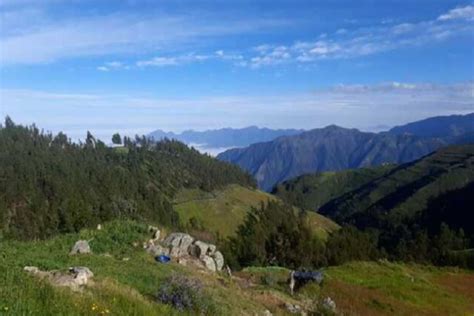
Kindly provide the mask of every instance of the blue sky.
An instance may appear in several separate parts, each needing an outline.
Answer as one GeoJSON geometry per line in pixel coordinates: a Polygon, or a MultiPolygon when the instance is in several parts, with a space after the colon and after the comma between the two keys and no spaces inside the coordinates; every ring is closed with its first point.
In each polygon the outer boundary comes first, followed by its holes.
{"type": "Polygon", "coordinates": [[[80,138],[89,130],[105,140],[116,130],[129,135],[146,133],[157,128],[175,131],[256,125],[278,128],[313,128],[333,124],[370,130],[380,125],[390,126],[430,116],[474,112],[474,3],[469,1],[430,0],[344,1],[333,0],[311,1],[201,1],[31,0],[0,0],[0,103],[2,116],[9,114],[18,123],[33,123],[52,131],[65,131],[74,138],[80,138]]]}

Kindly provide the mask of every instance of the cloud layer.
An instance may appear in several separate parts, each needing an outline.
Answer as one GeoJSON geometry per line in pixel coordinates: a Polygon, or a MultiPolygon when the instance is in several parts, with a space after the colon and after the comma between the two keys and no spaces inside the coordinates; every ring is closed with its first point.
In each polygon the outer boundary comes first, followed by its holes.
{"type": "Polygon", "coordinates": [[[403,83],[392,82],[373,85],[339,85],[329,89],[317,90],[310,93],[266,96],[242,96],[208,97],[189,99],[165,99],[148,96],[84,94],[73,94],[23,90],[0,90],[1,112],[3,116],[8,114],[21,123],[35,123],[39,126],[57,132],[63,130],[75,139],[83,138],[88,129],[106,141],[115,131],[130,135],[147,133],[159,128],[164,130],[181,131],[187,129],[201,130],[225,127],[240,127],[255,125],[277,128],[303,128],[308,129],[325,126],[334,123],[342,126],[366,129],[382,124],[391,126],[432,116],[474,112],[474,82],[445,85],[422,83],[403,83]]]}

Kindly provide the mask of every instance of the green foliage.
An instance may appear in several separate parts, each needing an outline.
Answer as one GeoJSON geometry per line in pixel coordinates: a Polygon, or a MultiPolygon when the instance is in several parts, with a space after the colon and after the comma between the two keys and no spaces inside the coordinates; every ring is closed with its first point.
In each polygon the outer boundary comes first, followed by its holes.
{"type": "Polygon", "coordinates": [[[474,202],[474,145],[466,145],[446,148],[415,162],[398,166],[385,175],[369,182],[327,203],[320,209],[323,214],[331,217],[339,223],[350,223],[363,230],[375,232],[379,249],[387,254],[390,259],[409,261],[428,262],[440,265],[459,265],[465,267],[472,266],[470,256],[461,251],[474,245],[474,225],[472,219],[472,206],[474,202]]]}
{"type": "Polygon", "coordinates": [[[294,207],[270,200],[266,206],[262,204],[260,208],[255,208],[249,212],[245,221],[238,229],[237,236],[229,238],[224,247],[224,251],[228,263],[234,267],[274,265],[290,267],[294,268],[322,264],[323,243],[314,233],[307,221],[305,212],[295,212],[294,207]]]}
{"type": "Polygon", "coordinates": [[[119,133],[115,133],[112,137],[112,143],[118,145],[122,144],[122,139],[119,133]]]}
{"type": "Polygon", "coordinates": [[[166,140],[155,144],[144,137],[136,137],[135,141],[126,140],[126,151],[119,151],[107,147],[88,132],[85,144],[72,143],[62,132],[56,135],[42,133],[35,126],[25,127],[16,125],[8,117],[4,127],[0,129],[0,218],[0,231],[2,236],[26,239],[47,237],[59,233],[76,232],[85,227],[90,227],[102,222],[117,218],[154,221],[169,226],[179,225],[179,217],[172,207],[172,201],[176,192],[183,188],[196,188],[207,191],[222,187],[230,183],[236,183],[246,186],[255,186],[251,177],[235,167],[201,154],[179,142],[166,140]]]}
{"type": "Polygon", "coordinates": [[[284,182],[278,185],[274,188],[272,193],[289,203],[304,209],[316,211],[327,202],[343,194],[359,187],[370,181],[382,176],[391,170],[395,166],[391,165],[386,165],[377,167],[346,170],[337,172],[322,172],[304,175],[284,182]]]}
{"type": "Polygon", "coordinates": [[[349,261],[360,260],[374,260],[381,256],[381,255],[377,247],[377,236],[367,232],[363,232],[351,226],[347,226],[331,234],[326,243],[326,259],[329,265],[339,265],[349,261]]]}

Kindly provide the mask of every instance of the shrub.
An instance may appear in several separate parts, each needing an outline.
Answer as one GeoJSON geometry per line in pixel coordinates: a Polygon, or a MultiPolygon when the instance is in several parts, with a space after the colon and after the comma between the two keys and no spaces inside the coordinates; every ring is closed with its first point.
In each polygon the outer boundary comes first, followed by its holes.
{"type": "Polygon", "coordinates": [[[175,308],[181,311],[190,311],[197,312],[201,314],[210,314],[214,312],[214,306],[205,292],[203,283],[199,280],[180,275],[173,274],[162,284],[157,293],[157,300],[162,303],[171,305],[175,308]]]}

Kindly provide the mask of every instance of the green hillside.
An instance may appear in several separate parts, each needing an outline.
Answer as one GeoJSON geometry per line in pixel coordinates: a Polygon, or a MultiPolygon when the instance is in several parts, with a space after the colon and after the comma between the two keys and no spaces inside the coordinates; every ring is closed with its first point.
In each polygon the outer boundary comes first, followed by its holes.
{"type": "MultiPolygon", "coordinates": [[[[190,228],[199,229],[213,233],[217,233],[222,237],[227,237],[234,234],[240,224],[242,224],[248,212],[254,207],[258,207],[262,203],[277,200],[275,196],[269,194],[261,191],[243,187],[238,185],[230,185],[225,188],[211,192],[205,192],[201,190],[193,189],[189,189],[181,190],[176,196],[174,203],[174,208],[178,214],[182,225],[190,228]]],[[[336,224],[327,218],[315,213],[309,212],[307,215],[311,226],[315,229],[318,234],[324,236],[329,232],[338,228],[336,224]]]]}
{"type": "Polygon", "coordinates": [[[223,274],[210,274],[174,263],[158,264],[140,247],[134,247],[132,243],[148,239],[147,225],[132,222],[113,222],[104,224],[102,230],[83,230],[79,233],[68,234],[42,241],[0,241],[0,315],[195,315],[196,311],[180,311],[155,299],[158,289],[169,282],[169,276],[179,274],[200,282],[204,289],[198,298],[204,315],[265,315],[266,309],[274,315],[290,315],[285,304],[297,305],[306,312],[318,314],[322,312],[320,302],[328,296],[336,302],[338,312],[354,315],[467,315],[474,310],[474,299],[473,294],[474,274],[458,269],[445,269],[415,265],[396,264],[385,262],[356,262],[325,270],[326,279],[321,287],[311,283],[297,291],[295,296],[290,295],[286,283],[289,271],[279,267],[255,268],[249,267],[229,278],[223,274]],[[55,287],[24,272],[23,266],[37,266],[43,270],[59,269],[64,270],[71,266],[87,266],[94,272],[94,282],[89,284],[81,292],[74,292],[67,288],[55,287]],[[67,255],[71,246],[78,238],[91,240],[92,254],[76,256],[67,255]]]}
{"type": "Polygon", "coordinates": [[[377,240],[379,249],[393,259],[407,261],[430,262],[441,265],[457,265],[474,267],[474,257],[464,250],[474,246],[474,224],[472,220],[472,205],[474,205],[474,145],[464,145],[445,148],[414,162],[398,166],[383,176],[375,179],[325,204],[320,210],[322,214],[330,217],[340,224],[351,224],[363,230],[371,232],[377,240]]]}
{"type": "MultiPolygon", "coordinates": [[[[474,145],[447,147],[417,161],[399,166],[384,176],[373,180],[360,187],[337,198],[326,204],[320,209],[321,213],[328,215],[341,221],[347,221],[352,219],[356,222],[364,218],[364,214],[376,216],[386,214],[385,218],[390,221],[403,221],[420,215],[422,211],[428,207],[429,201],[449,192],[464,188],[474,181],[474,145]]],[[[458,212],[454,208],[452,212],[458,212]]]]}
{"type": "Polygon", "coordinates": [[[353,169],[336,172],[321,172],[305,175],[289,180],[277,185],[274,189],[272,193],[289,203],[305,209],[317,211],[323,205],[333,199],[343,194],[353,190],[383,175],[392,169],[395,165],[386,165],[382,166],[369,168],[353,169]]]}
{"type": "Polygon", "coordinates": [[[0,235],[21,239],[44,238],[60,233],[75,232],[84,227],[90,227],[105,221],[118,218],[130,218],[140,220],[153,220],[169,226],[178,225],[178,215],[173,211],[171,203],[176,192],[184,188],[194,188],[206,191],[211,191],[233,183],[251,187],[256,185],[251,177],[236,167],[219,161],[196,151],[177,141],[164,141],[157,143],[151,143],[144,137],[138,137],[133,141],[126,138],[124,148],[118,149],[108,147],[89,133],[85,143],[74,143],[61,133],[55,135],[43,133],[35,126],[25,127],[17,125],[7,117],[4,127],[0,128],[0,229],[0,235]]]}

